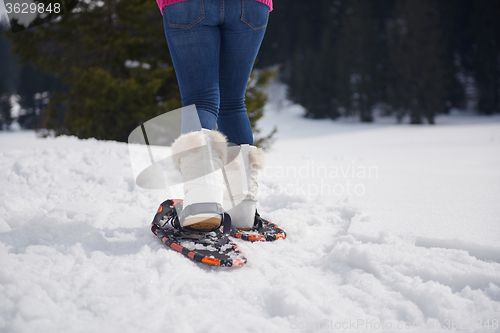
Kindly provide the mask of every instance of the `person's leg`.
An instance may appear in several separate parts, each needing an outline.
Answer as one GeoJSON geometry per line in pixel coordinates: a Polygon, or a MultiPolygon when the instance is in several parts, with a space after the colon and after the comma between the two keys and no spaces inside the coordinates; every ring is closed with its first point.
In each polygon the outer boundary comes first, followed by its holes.
{"type": "MultiPolygon", "coordinates": [[[[211,0],[189,0],[166,6],[163,11],[165,33],[180,89],[183,106],[195,104],[202,129],[215,130],[219,107],[219,68],[220,34],[219,24],[221,15],[220,1],[211,0]]],[[[193,115],[183,115],[182,133],[201,129],[194,128],[193,115]]]]}
{"type": "Polygon", "coordinates": [[[269,12],[269,6],[254,0],[241,0],[225,1],[221,0],[224,5],[224,18],[221,27],[220,62],[219,76],[220,104],[219,115],[217,120],[219,131],[225,134],[229,142],[236,144],[253,144],[253,135],[245,104],[245,93],[248,80],[266,29],[269,12]]]}
{"type": "Polygon", "coordinates": [[[219,68],[220,34],[219,26],[221,14],[220,0],[188,0],[165,7],[164,12],[165,32],[180,88],[183,106],[195,104],[197,109],[197,115],[184,113],[191,108],[183,108],[181,136],[172,144],[172,158],[183,179],[184,198],[182,212],[178,215],[181,227],[203,231],[207,231],[220,227],[221,221],[223,194],[225,189],[222,168],[226,159],[227,142],[224,136],[215,130],[219,106],[219,68]],[[194,127],[201,124],[203,129],[194,127]]]}

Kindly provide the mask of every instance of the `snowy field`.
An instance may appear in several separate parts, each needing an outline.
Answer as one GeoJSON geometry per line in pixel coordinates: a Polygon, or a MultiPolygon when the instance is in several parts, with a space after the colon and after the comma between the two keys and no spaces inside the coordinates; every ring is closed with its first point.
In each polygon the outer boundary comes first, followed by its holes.
{"type": "Polygon", "coordinates": [[[267,157],[260,190],[260,214],[284,228],[289,236],[283,241],[253,244],[237,241],[249,260],[247,265],[232,270],[199,265],[164,247],[150,231],[150,221],[165,196],[163,192],[135,188],[126,144],[66,137],[39,139],[31,132],[0,132],[0,332],[315,332],[363,330],[381,332],[500,332],[500,119],[458,115],[437,118],[437,126],[396,125],[384,120],[371,125],[300,118],[301,108],[287,105],[278,113],[276,104],[270,104],[265,118],[259,124],[265,134],[277,123],[277,140],[267,157]]]}

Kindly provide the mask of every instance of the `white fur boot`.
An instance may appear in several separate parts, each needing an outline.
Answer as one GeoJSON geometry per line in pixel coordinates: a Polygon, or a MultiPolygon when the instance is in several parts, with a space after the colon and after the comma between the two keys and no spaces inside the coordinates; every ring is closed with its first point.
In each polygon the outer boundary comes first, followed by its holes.
{"type": "Polygon", "coordinates": [[[264,162],[264,158],[263,151],[255,146],[245,145],[228,147],[228,159],[229,163],[225,166],[225,171],[228,183],[227,189],[224,193],[224,209],[231,215],[232,225],[241,230],[248,230],[253,227],[257,203],[258,181],[258,172],[263,168],[264,162]]]}
{"type": "Polygon", "coordinates": [[[202,130],[181,135],[172,145],[172,156],[175,165],[182,175],[184,183],[184,189],[183,210],[179,217],[181,226],[204,231],[212,230],[219,227],[221,223],[222,204],[225,186],[222,169],[226,160],[227,144],[225,136],[219,132],[202,129],[202,130]]]}

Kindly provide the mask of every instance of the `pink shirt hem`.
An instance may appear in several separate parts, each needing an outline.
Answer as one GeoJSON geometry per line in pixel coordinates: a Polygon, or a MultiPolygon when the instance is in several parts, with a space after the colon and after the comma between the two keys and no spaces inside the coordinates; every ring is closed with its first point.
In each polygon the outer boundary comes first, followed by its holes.
{"type": "MultiPolygon", "coordinates": [[[[157,0],[158,5],[161,12],[163,15],[163,8],[168,5],[184,1],[187,1],[185,0],[157,0]]],[[[267,5],[270,9],[271,12],[273,9],[273,7],[272,0],[256,0],[263,3],[267,5]]]]}

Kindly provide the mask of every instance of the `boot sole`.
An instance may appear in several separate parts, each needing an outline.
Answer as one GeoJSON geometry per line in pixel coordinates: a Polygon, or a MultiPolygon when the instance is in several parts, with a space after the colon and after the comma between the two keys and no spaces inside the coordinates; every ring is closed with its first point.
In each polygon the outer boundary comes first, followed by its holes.
{"type": "Polygon", "coordinates": [[[199,231],[211,231],[216,229],[220,227],[221,223],[221,219],[219,218],[196,217],[190,217],[185,220],[183,224],[185,228],[191,229],[199,231]]]}

